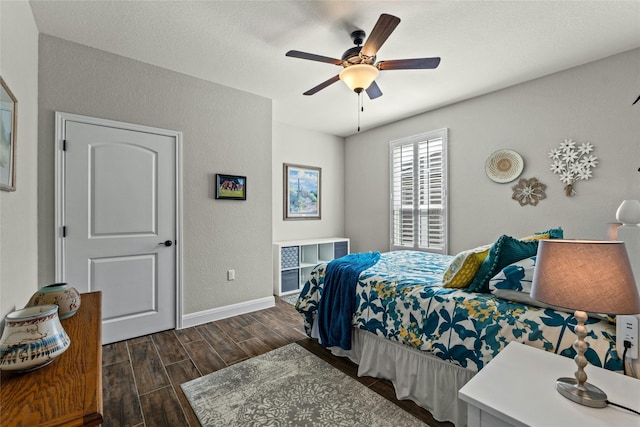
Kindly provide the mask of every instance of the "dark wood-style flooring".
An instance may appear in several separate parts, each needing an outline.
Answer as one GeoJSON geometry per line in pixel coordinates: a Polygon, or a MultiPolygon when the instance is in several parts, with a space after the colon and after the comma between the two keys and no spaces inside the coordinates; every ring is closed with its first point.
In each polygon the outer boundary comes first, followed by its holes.
{"type": "Polygon", "coordinates": [[[357,378],[357,366],[347,359],[334,356],[304,334],[301,317],[290,304],[276,298],[276,307],[180,330],[171,330],[103,346],[103,385],[104,427],[130,426],[161,427],[200,426],[198,421],[179,385],[236,363],[291,343],[297,343],[433,427],[450,427],[451,423],[440,423],[434,420],[429,412],[410,401],[397,401],[391,382],[369,377],[357,378]]]}

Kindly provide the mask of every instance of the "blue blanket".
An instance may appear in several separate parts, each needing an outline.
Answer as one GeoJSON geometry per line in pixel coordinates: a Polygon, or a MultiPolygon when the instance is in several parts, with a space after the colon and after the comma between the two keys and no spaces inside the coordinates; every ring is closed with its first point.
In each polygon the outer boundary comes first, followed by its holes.
{"type": "Polygon", "coordinates": [[[318,330],[321,343],[325,347],[338,346],[343,349],[351,350],[351,337],[352,321],[356,306],[356,287],[360,273],[378,262],[380,256],[380,252],[370,252],[368,253],[358,253],[350,254],[332,261],[327,266],[325,276],[323,293],[318,306],[318,330]]]}

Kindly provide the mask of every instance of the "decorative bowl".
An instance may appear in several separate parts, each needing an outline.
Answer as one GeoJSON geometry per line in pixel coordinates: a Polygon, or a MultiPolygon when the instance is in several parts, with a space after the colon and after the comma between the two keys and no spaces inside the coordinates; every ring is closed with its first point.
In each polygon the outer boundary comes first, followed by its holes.
{"type": "Polygon", "coordinates": [[[28,372],[42,367],[50,363],[57,357],[66,351],[70,344],[70,339],[62,326],[58,316],[58,305],[51,304],[31,307],[14,311],[5,316],[5,326],[0,341],[0,370],[19,372],[28,372]]]}
{"type": "Polygon", "coordinates": [[[25,307],[26,308],[41,305],[55,304],[59,306],[59,319],[65,319],[71,317],[76,313],[81,303],[81,298],[79,292],[73,287],[65,283],[54,283],[41,288],[35,293],[33,295],[25,307]]]}

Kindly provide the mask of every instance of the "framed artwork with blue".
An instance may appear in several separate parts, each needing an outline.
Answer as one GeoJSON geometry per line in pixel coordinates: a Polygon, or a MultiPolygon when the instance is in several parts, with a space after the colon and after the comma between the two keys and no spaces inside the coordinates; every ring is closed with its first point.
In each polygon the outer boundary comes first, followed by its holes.
{"type": "Polygon", "coordinates": [[[0,77],[0,190],[9,191],[16,191],[16,186],[15,182],[16,178],[15,161],[16,153],[17,103],[17,100],[2,77],[0,77]]]}
{"type": "Polygon", "coordinates": [[[317,167],[289,164],[285,163],[283,168],[284,176],[284,220],[298,220],[321,219],[321,168],[317,167]]]}

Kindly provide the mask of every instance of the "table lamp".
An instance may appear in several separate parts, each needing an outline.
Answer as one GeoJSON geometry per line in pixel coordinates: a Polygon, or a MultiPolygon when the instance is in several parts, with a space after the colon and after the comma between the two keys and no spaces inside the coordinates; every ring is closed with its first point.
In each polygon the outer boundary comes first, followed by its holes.
{"type": "Polygon", "coordinates": [[[573,310],[577,323],[575,330],[577,338],[573,346],[577,353],[574,359],[578,367],[574,378],[568,377],[559,378],[556,382],[557,391],[568,399],[586,406],[598,408],[607,406],[607,396],[601,389],[587,382],[587,377],[584,368],[588,363],[584,355],[589,345],[583,340],[588,333],[584,324],[587,319],[587,312],[613,314],[640,314],[640,298],[633,275],[624,242],[616,241],[554,240],[540,240],[537,255],[537,260],[532,282],[531,297],[545,303],[573,310]]]}

